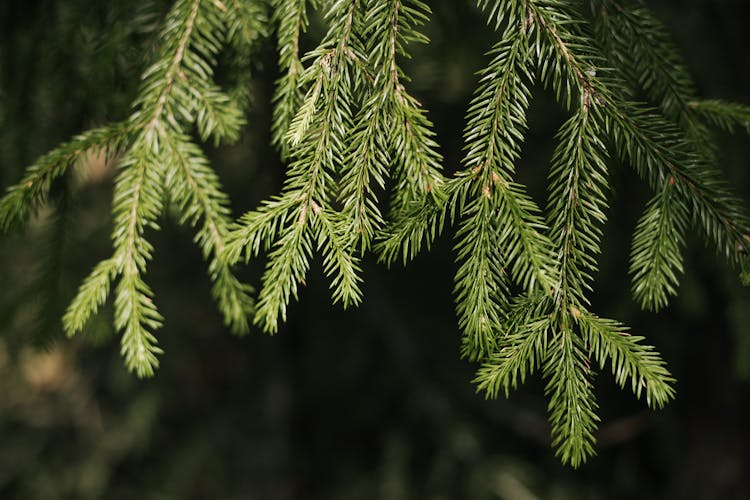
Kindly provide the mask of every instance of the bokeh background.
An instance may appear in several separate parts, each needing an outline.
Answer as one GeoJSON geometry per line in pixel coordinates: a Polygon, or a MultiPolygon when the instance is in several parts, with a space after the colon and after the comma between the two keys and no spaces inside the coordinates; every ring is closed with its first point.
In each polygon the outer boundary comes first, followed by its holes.
{"type": "MultiPolygon", "coordinates": [[[[595,381],[602,419],[597,457],[577,471],[560,465],[550,447],[542,383],[536,377],[506,400],[485,401],[470,384],[475,367],[459,358],[460,337],[451,301],[453,264],[450,230],[409,266],[387,269],[366,258],[363,306],[346,312],[329,304],[328,284],[315,265],[299,302],[292,306],[289,321],[274,338],[255,332],[241,339],[226,332],[210,299],[206,267],[188,229],[165,217],[161,233],[148,233],[157,248],[148,275],[167,325],[157,334],[165,352],[156,378],[140,381],[124,369],[108,305],[83,336],[68,341],[62,335],[59,318],[83,276],[109,252],[109,214],[113,171],[100,157],[90,157],[78,173],[56,184],[49,203],[24,230],[0,238],[0,498],[5,500],[100,499],[391,499],[750,499],[750,289],[741,289],[737,275],[698,238],[690,236],[680,296],[659,315],[641,311],[631,298],[627,276],[629,237],[649,192],[629,168],[613,164],[611,206],[593,302],[596,312],[625,321],[661,350],[677,380],[677,399],[662,411],[650,411],[604,372],[595,381]]],[[[72,134],[127,115],[158,22],[169,2],[27,1],[0,1],[0,188],[20,180],[24,166],[72,134]]],[[[448,173],[459,165],[464,113],[494,35],[470,0],[434,0],[434,16],[426,31],[434,43],[413,49],[411,86],[435,121],[448,173]]],[[[697,81],[700,95],[750,103],[749,2],[738,0],[670,0],[652,5],[671,31],[697,81]]],[[[246,134],[237,145],[209,151],[239,215],[279,188],[284,170],[269,144],[270,98],[277,68],[271,48],[256,53],[254,101],[246,134]]],[[[538,200],[544,200],[544,183],[555,131],[565,118],[547,90],[536,88],[530,114],[530,130],[518,172],[538,200]]],[[[722,167],[750,208],[750,138],[721,135],[722,167]]],[[[242,269],[243,278],[257,284],[263,262],[242,269]]],[[[320,21],[314,18],[310,41],[321,34],[320,21]]]]}

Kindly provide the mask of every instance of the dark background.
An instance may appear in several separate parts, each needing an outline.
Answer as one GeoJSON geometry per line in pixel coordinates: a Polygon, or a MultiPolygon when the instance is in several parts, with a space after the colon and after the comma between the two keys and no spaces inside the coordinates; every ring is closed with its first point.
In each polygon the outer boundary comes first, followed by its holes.
{"type": "MultiPolygon", "coordinates": [[[[629,238],[649,192],[629,168],[613,164],[611,205],[593,303],[596,312],[625,321],[660,350],[677,379],[677,399],[662,411],[650,411],[629,392],[618,389],[607,369],[595,381],[602,420],[597,456],[577,471],[560,465],[550,449],[542,382],[533,378],[507,400],[485,401],[470,384],[475,367],[459,358],[460,337],[451,301],[453,264],[450,231],[406,268],[385,269],[369,257],[365,263],[364,304],[348,312],[329,304],[328,284],[316,264],[287,324],[272,338],[256,331],[244,338],[230,336],[209,298],[209,282],[191,231],[165,218],[160,233],[148,233],[157,248],[148,275],[167,325],[157,334],[165,353],[155,379],[138,380],[124,369],[108,306],[81,337],[65,340],[58,320],[80,282],[95,263],[109,255],[111,169],[92,157],[81,174],[56,184],[49,205],[23,230],[0,239],[0,498],[5,499],[435,499],[750,499],[750,289],[741,289],[737,275],[698,238],[690,236],[679,297],[659,315],[641,311],[631,298],[627,276],[629,238]]],[[[127,115],[164,2],[26,1],[0,1],[0,187],[18,182],[26,165],[70,135],[127,115]]],[[[411,88],[431,112],[450,173],[459,165],[464,113],[494,35],[469,1],[431,1],[435,15],[426,30],[433,44],[413,49],[411,88]]],[[[750,103],[750,38],[748,1],[672,1],[653,5],[671,31],[697,81],[699,95],[750,103]]],[[[238,145],[209,152],[233,200],[235,215],[250,209],[280,186],[284,169],[268,143],[272,84],[277,72],[272,48],[257,54],[255,100],[246,134],[238,145]]],[[[529,118],[530,129],[518,175],[541,202],[554,133],[565,117],[548,92],[537,87],[529,118]]],[[[722,166],[744,200],[750,200],[750,139],[739,135],[720,137],[722,166]]],[[[242,270],[243,278],[257,284],[262,261],[242,270]]]]}

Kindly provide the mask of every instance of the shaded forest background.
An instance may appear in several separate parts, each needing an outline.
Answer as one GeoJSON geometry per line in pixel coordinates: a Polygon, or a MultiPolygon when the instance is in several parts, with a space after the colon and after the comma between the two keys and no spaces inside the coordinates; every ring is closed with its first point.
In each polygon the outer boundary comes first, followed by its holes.
{"type": "MultiPolygon", "coordinates": [[[[631,232],[649,193],[630,170],[613,165],[611,181],[614,193],[596,285],[595,306],[605,316],[622,318],[660,350],[677,379],[678,398],[662,411],[652,412],[604,375],[595,383],[603,420],[599,436],[599,456],[577,471],[561,466],[550,448],[542,382],[532,381],[507,400],[485,401],[470,384],[475,367],[459,358],[460,337],[452,305],[452,260],[450,231],[406,268],[386,269],[371,259],[365,261],[364,304],[348,312],[329,304],[328,283],[316,267],[288,321],[274,338],[255,332],[241,339],[226,332],[210,298],[204,263],[188,229],[164,218],[161,233],[149,233],[157,249],[148,275],[167,325],[158,334],[165,353],[155,379],[139,380],[125,370],[106,309],[83,336],[64,340],[59,318],[83,277],[109,250],[109,212],[113,171],[102,158],[91,157],[81,171],[56,185],[49,204],[23,231],[0,239],[0,498],[5,499],[410,499],[742,499],[750,494],[750,289],[741,289],[737,275],[697,238],[690,237],[680,295],[659,315],[640,311],[628,292],[627,263],[631,232]]],[[[0,3],[0,188],[18,182],[24,167],[59,142],[90,127],[126,117],[158,23],[169,2],[7,1],[0,3]]],[[[408,66],[412,87],[435,121],[448,173],[459,163],[465,111],[494,35],[470,1],[434,0],[434,16],[426,31],[433,43],[416,49],[408,66]]],[[[700,96],[750,103],[749,2],[673,0],[652,5],[672,32],[698,82],[700,96]]],[[[208,151],[239,215],[279,189],[284,167],[269,145],[270,99],[276,74],[275,54],[270,47],[256,54],[254,100],[245,135],[235,146],[208,151]]],[[[537,87],[529,118],[530,130],[517,172],[541,201],[554,134],[565,116],[547,91],[537,87]]],[[[741,135],[721,137],[723,168],[750,207],[750,140],[741,135]]],[[[247,281],[257,283],[262,269],[257,262],[241,272],[247,281]]],[[[314,18],[310,37],[319,38],[324,27],[314,18]]]]}

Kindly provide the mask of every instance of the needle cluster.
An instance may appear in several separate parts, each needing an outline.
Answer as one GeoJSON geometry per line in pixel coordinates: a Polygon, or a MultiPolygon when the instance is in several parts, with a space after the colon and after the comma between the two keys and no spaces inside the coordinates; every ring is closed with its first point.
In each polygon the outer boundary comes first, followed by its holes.
{"type": "Polygon", "coordinates": [[[661,310],[677,292],[682,273],[686,231],[693,227],[750,281],[750,225],[744,206],[730,191],[719,168],[714,129],[750,131],[750,107],[699,97],[688,70],[659,20],[638,0],[477,0],[496,36],[466,114],[464,160],[454,174],[445,176],[435,132],[425,109],[408,91],[409,79],[402,66],[413,43],[429,43],[421,28],[429,21],[430,7],[420,0],[177,0],[164,20],[157,57],[146,70],[130,118],[83,133],[39,159],[0,201],[0,231],[17,226],[44,201],[54,179],[64,176],[92,151],[105,151],[117,169],[112,208],[112,255],[101,261],[85,279],[62,320],[69,335],[79,332],[112,294],[125,364],[140,376],[153,375],[161,353],[155,334],[163,321],[145,277],[153,249],[148,237],[171,204],[181,223],[193,226],[213,283],[213,295],[226,322],[236,333],[247,333],[252,323],[267,333],[278,332],[317,255],[330,282],[332,301],[349,308],[363,301],[361,257],[373,251],[383,263],[408,262],[449,225],[454,228],[456,310],[463,340],[461,354],[480,365],[474,383],[489,397],[506,396],[535,372],[545,379],[553,446],[563,462],[577,467],[594,453],[598,417],[593,382],[596,369],[611,370],[617,383],[658,408],[674,398],[674,381],[659,353],[617,320],[600,317],[591,307],[603,231],[608,217],[612,160],[632,167],[654,193],[634,230],[630,261],[633,297],[646,309],[661,310]],[[287,165],[283,188],[254,209],[233,220],[221,183],[200,146],[209,140],[217,144],[237,141],[245,123],[251,79],[248,61],[274,34],[280,68],[273,100],[272,141],[287,165]],[[536,82],[550,90],[569,115],[556,134],[556,147],[549,163],[547,200],[539,204],[517,178],[515,171],[527,130],[527,114],[536,82]],[[267,259],[258,292],[235,277],[232,267],[259,258],[267,259]],[[213,76],[220,53],[233,53],[230,88],[222,88],[213,76]],[[328,29],[317,44],[304,44],[312,15],[328,29]]]}

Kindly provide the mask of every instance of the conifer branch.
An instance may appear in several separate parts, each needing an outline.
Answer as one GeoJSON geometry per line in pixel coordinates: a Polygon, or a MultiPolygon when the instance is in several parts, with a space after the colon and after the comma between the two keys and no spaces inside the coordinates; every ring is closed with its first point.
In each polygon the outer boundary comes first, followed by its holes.
{"type": "MultiPolygon", "coordinates": [[[[549,307],[547,295],[540,293],[532,295],[521,295],[507,309],[507,313],[501,322],[502,327],[493,348],[484,359],[473,381],[478,392],[484,392],[487,398],[497,398],[501,391],[509,398],[511,388],[515,389],[537,370],[541,368],[547,355],[549,337],[552,328],[551,317],[547,312],[549,307]]],[[[464,350],[473,350],[474,346],[464,344],[464,350]]]]}
{"type": "Polygon", "coordinates": [[[673,183],[683,203],[689,205],[692,217],[708,239],[713,242],[721,254],[733,262],[740,260],[737,249],[747,247],[745,235],[750,234],[750,227],[743,209],[737,199],[729,193],[725,182],[720,178],[718,173],[689,150],[679,138],[679,132],[661,118],[631,109],[628,116],[625,111],[610,116],[612,122],[606,124],[607,128],[616,128],[613,134],[614,143],[621,157],[628,159],[636,166],[646,167],[638,170],[644,176],[648,176],[652,189],[657,190],[663,187],[664,183],[673,183]],[[648,137],[636,123],[633,116],[656,132],[659,143],[648,137]]]}
{"type": "Polygon", "coordinates": [[[552,237],[558,249],[558,260],[560,267],[560,286],[557,296],[561,302],[560,307],[566,310],[571,306],[579,307],[589,303],[585,293],[591,290],[592,275],[597,269],[596,258],[600,251],[601,225],[607,220],[604,211],[607,207],[605,192],[607,188],[606,149],[595,130],[596,119],[590,115],[601,112],[592,101],[590,96],[584,94],[579,109],[562,127],[558,135],[558,147],[555,151],[549,176],[550,182],[548,212],[553,219],[550,223],[552,237]]]}
{"type": "Polygon", "coordinates": [[[8,188],[7,194],[0,199],[0,233],[5,233],[22,223],[27,217],[29,213],[44,201],[55,179],[64,175],[70,167],[74,165],[88,154],[98,151],[104,150],[109,158],[114,156],[121,146],[128,132],[130,125],[126,123],[115,123],[110,125],[93,129],[75,137],[70,141],[62,144],[42,157],[26,169],[23,179],[17,184],[8,188]]]}
{"type": "Polygon", "coordinates": [[[680,200],[674,200],[675,190],[673,183],[667,182],[660,192],[650,201],[634,232],[631,255],[630,271],[633,283],[633,296],[646,309],[659,310],[668,304],[668,295],[676,295],[679,276],[683,272],[682,251],[684,244],[684,233],[688,220],[687,209],[680,200]]]}
{"type": "Polygon", "coordinates": [[[669,38],[663,25],[640,0],[632,1],[592,0],[593,11],[604,12],[596,18],[606,20],[606,24],[600,32],[609,37],[606,55],[613,64],[629,81],[633,89],[642,88],[647,94],[651,102],[658,104],[665,115],[688,128],[697,125],[687,105],[689,100],[695,95],[695,85],[677,49],[669,38]]]}
{"type": "Polygon", "coordinates": [[[152,300],[152,293],[141,277],[146,271],[147,261],[151,259],[153,247],[143,236],[146,226],[157,228],[156,221],[163,209],[162,173],[152,167],[160,163],[160,158],[152,156],[152,152],[143,147],[144,136],[140,136],[120,167],[122,171],[116,180],[113,204],[114,226],[112,238],[115,251],[113,257],[116,271],[121,277],[115,294],[115,327],[123,332],[121,353],[125,356],[126,367],[141,376],[152,376],[154,369],[159,366],[156,357],[161,351],[156,346],[153,331],[161,326],[162,319],[152,300]]]}
{"type": "Polygon", "coordinates": [[[415,258],[422,250],[423,245],[429,250],[434,239],[441,233],[445,223],[446,216],[445,203],[439,200],[434,200],[427,196],[425,203],[415,203],[408,207],[404,207],[401,217],[396,221],[391,222],[382,233],[380,239],[375,247],[375,251],[379,257],[379,261],[389,266],[401,255],[403,266],[415,258]]]}
{"type": "MultiPolygon", "coordinates": [[[[548,205],[551,233],[558,249],[559,287],[553,287],[554,301],[543,300],[536,316],[552,334],[549,340],[546,333],[531,337],[527,330],[539,320],[521,316],[521,323],[506,322],[495,347],[478,373],[475,383],[494,397],[502,387],[506,393],[543,359],[554,448],[563,461],[577,467],[594,453],[594,435],[597,425],[596,404],[591,387],[592,372],[587,354],[589,347],[602,363],[611,354],[618,382],[623,384],[625,377],[637,378],[635,372],[641,369],[643,378],[634,383],[634,392],[646,378],[659,389],[648,398],[657,398],[660,405],[673,396],[668,372],[654,368],[663,364],[657,353],[647,353],[651,348],[622,345],[621,338],[611,335],[614,327],[592,340],[592,330],[604,331],[605,323],[594,321],[585,308],[601,236],[600,224],[605,221],[606,151],[601,135],[613,130],[603,125],[611,113],[624,120],[623,105],[619,84],[616,79],[596,76],[601,59],[594,50],[586,47],[586,37],[576,31],[582,22],[559,4],[530,1],[526,26],[539,28],[541,35],[537,64],[543,81],[551,85],[559,100],[569,109],[577,96],[579,103],[573,116],[561,128],[550,174],[550,200],[548,205]]],[[[642,143],[632,147],[638,153],[634,161],[642,169],[642,143]]],[[[642,123],[633,121],[630,132],[646,135],[639,127],[642,123]]],[[[667,230],[680,223],[666,217],[667,230]]],[[[673,260],[667,260],[658,270],[673,264],[673,260]]]]}
{"type": "Polygon", "coordinates": [[[81,331],[91,318],[106,301],[110,291],[111,281],[117,275],[116,262],[111,258],[100,261],[80,286],[76,296],[67,309],[63,317],[63,326],[68,335],[71,336],[81,331]]]}
{"type": "Polygon", "coordinates": [[[624,388],[629,379],[632,391],[639,399],[645,391],[646,403],[651,407],[660,408],[674,398],[675,392],[672,386],[674,382],[659,354],[650,346],[641,344],[643,337],[631,336],[624,327],[615,321],[599,318],[583,310],[578,318],[583,338],[588,346],[589,354],[597,360],[602,367],[609,360],[617,383],[624,388]]]}
{"type": "MultiPolygon", "coordinates": [[[[174,88],[185,58],[189,55],[188,49],[199,12],[201,0],[178,0],[168,15],[165,23],[163,52],[167,57],[158,61],[149,68],[143,76],[144,84],[139,97],[134,104],[134,107],[140,108],[135,117],[131,117],[131,121],[138,122],[142,113],[148,137],[155,129],[162,119],[165,109],[168,113],[167,122],[174,123],[175,117],[171,108],[167,108],[168,99],[174,88]]],[[[210,74],[210,69],[206,71],[207,66],[199,57],[193,61],[197,66],[192,69],[210,74]]]]}
{"type": "MultiPolygon", "coordinates": [[[[652,101],[658,104],[665,116],[683,129],[690,151],[701,163],[700,169],[717,170],[717,147],[707,127],[702,124],[694,109],[688,103],[695,99],[695,85],[678,51],[666,34],[665,28],[642,2],[613,2],[609,0],[596,0],[592,5],[599,3],[603,21],[599,34],[608,37],[607,52],[609,59],[631,83],[633,89],[642,88],[652,101]]],[[[681,248],[687,226],[682,220],[686,217],[685,201],[665,193],[672,190],[674,176],[657,188],[661,208],[657,208],[657,200],[649,205],[634,236],[631,270],[636,299],[647,308],[659,309],[667,304],[667,295],[675,294],[681,272],[681,248]],[[646,257],[663,255],[668,248],[672,265],[666,265],[668,261],[658,257],[651,261],[646,257]],[[672,242],[666,242],[655,237],[666,232],[672,236],[672,242]],[[636,247],[641,254],[636,256],[636,247]]]]}
{"type": "Polygon", "coordinates": [[[153,332],[162,326],[162,318],[152,301],[153,293],[141,278],[139,273],[124,273],[118,285],[115,294],[115,328],[122,332],[121,353],[125,359],[125,364],[128,369],[135,372],[140,377],[152,377],[159,364],[158,355],[164,353],[157,345],[153,332]]]}
{"type": "Polygon", "coordinates": [[[740,126],[750,132],[750,106],[698,98],[688,69],[660,21],[638,0],[588,0],[595,16],[584,18],[577,4],[560,0],[476,0],[499,36],[467,111],[462,168],[448,180],[442,175],[439,145],[426,109],[410,92],[401,60],[409,57],[409,43],[428,43],[421,29],[432,12],[423,0],[176,0],[164,21],[157,58],[144,73],[130,119],[77,135],[34,163],[0,201],[0,233],[15,227],[43,202],[53,183],[89,152],[102,150],[119,161],[113,200],[112,253],[85,278],[62,320],[68,336],[78,333],[114,292],[114,325],[122,334],[121,349],[127,368],[144,377],[154,374],[161,352],[154,334],[163,322],[145,277],[153,249],[145,231],[157,228],[166,202],[173,203],[179,222],[193,226],[213,284],[211,292],[227,325],[239,334],[248,331],[251,320],[266,332],[276,333],[305,280],[314,255],[320,255],[333,300],[348,308],[362,301],[360,258],[373,247],[382,262],[411,259],[424,247],[429,248],[448,220],[456,225],[454,294],[462,340],[461,355],[480,363],[474,383],[488,397],[505,396],[541,368],[545,384],[554,446],[562,461],[577,467],[593,454],[598,419],[590,359],[611,367],[616,382],[657,408],[674,398],[673,380],[659,354],[615,320],[603,319],[589,311],[607,206],[609,152],[628,162],[655,193],[634,231],[630,265],[634,296],[645,309],[660,309],[677,290],[689,218],[729,260],[742,266],[742,279],[750,282],[750,221],[718,168],[718,147],[707,124],[731,131],[740,126]],[[268,8],[276,31],[280,74],[273,97],[272,141],[289,164],[282,190],[232,223],[228,198],[198,141],[231,142],[239,139],[249,102],[254,48],[270,32],[268,8]],[[516,177],[533,82],[541,81],[571,115],[559,130],[549,172],[547,202],[543,213],[516,177]],[[232,265],[263,254],[268,257],[256,308],[250,287],[233,276],[232,265]],[[326,8],[327,33],[317,47],[301,57],[309,9],[326,8]],[[230,84],[225,91],[213,76],[219,57],[230,84]],[[390,198],[386,215],[380,195],[387,190],[390,198]],[[654,107],[634,101],[643,94],[654,107]]]}
{"type": "MultiPolygon", "coordinates": [[[[420,1],[396,1],[390,0],[386,10],[372,9],[383,18],[370,24],[374,26],[381,24],[389,27],[380,35],[372,34],[378,42],[371,51],[371,59],[381,63],[383,77],[377,80],[381,88],[377,89],[367,104],[379,112],[381,131],[376,136],[382,138],[389,156],[382,158],[381,162],[390,158],[395,162],[392,172],[395,182],[391,196],[389,224],[381,232],[376,250],[382,261],[390,264],[400,252],[405,263],[416,255],[424,245],[429,248],[433,240],[442,230],[445,215],[444,210],[446,199],[446,181],[441,172],[442,157],[438,151],[438,145],[435,141],[431,123],[418,101],[405,90],[404,82],[408,80],[397,62],[397,55],[408,57],[405,47],[408,42],[428,43],[428,39],[415,29],[426,21],[430,12],[429,7],[420,1]]],[[[372,175],[378,180],[380,171],[377,167],[372,175]]],[[[368,115],[362,114],[361,122],[367,123],[368,115]]]]}
{"type": "Polygon", "coordinates": [[[152,152],[142,147],[143,137],[136,141],[136,147],[131,150],[120,165],[121,171],[116,181],[113,202],[114,228],[112,234],[113,245],[115,249],[114,257],[118,273],[135,275],[145,271],[147,260],[151,259],[152,245],[142,237],[147,226],[157,228],[156,221],[161,214],[163,207],[163,195],[160,172],[154,170],[151,166],[159,163],[160,158],[152,156],[152,152]]]}
{"type": "MultiPolygon", "coordinates": [[[[173,91],[180,92],[180,88],[175,86],[183,60],[190,55],[188,48],[199,15],[200,0],[189,2],[177,2],[168,16],[164,33],[164,53],[168,56],[151,66],[144,76],[144,85],[135,105],[138,110],[131,119],[131,123],[143,123],[143,129],[133,143],[120,166],[122,173],[116,178],[113,211],[115,224],[112,236],[116,270],[121,276],[115,295],[115,327],[122,332],[122,352],[127,367],[142,377],[151,376],[158,365],[157,355],[161,353],[153,333],[163,322],[152,300],[152,292],[142,278],[154,247],[143,237],[145,226],[157,227],[156,220],[162,213],[164,161],[169,159],[165,154],[164,148],[169,136],[167,127],[177,127],[175,111],[182,109],[170,100],[173,91]]],[[[191,67],[200,71],[201,64],[191,67]]],[[[191,62],[198,63],[198,58],[191,62]]]]}
{"type": "Polygon", "coordinates": [[[427,22],[430,10],[426,3],[416,0],[391,0],[387,25],[391,28],[386,33],[386,47],[383,64],[391,78],[385,79],[387,95],[383,98],[392,102],[391,114],[387,115],[386,127],[387,135],[396,162],[394,175],[396,182],[391,204],[391,217],[397,221],[404,206],[422,202],[426,196],[439,203],[444,200],[443,187],[445,180],[441,172],[442,155],[437,151],[438,145],[434,139],[435,133],[432,129],[432,125],[420,103],[405,90],[404,82],[408,80],[396,60],[398,55],[409,57],[404,46],[409,43],[429,43],[428,38],[415,29],[427,22]]]}
{"type": "Polygon", "coordinates": [[[298,299],[298,285],[303,284],[309,267],[309,260],[312,256],[313,246],[311,235],[304,222],[299,221],[285,228],[281,233],[273,251],[269,253],[266,269],[263,275],[261,292],[258,299],[254,321],[262,330],[272,334],[278,332],[279,320],[286,321],[287,306],[291,298],[298,299]]]}
{"type": "Polygon", "coordinates": [[[698,114],[711,124],[728,132],[734,132],[736,126],[744,128],[747,134],[750,135],[750,106],[713,99],[691,101],[688,105],[698,114]]]}
{"type": "MultiPolygon", "coordinates": [[[[395,179],[391,197],[390,212],[393,225],[397,226],[404,217],[404,210],[412,212],[417,206],[428,202],[427,197],[441,201],[444,181],[440,164],[442,160],[433,137],[432,125],[418,103],[406,90],[403,83],[406,78],[397,61],[397,56],[408,56],[406,45],[410,42],[426,43],[427,39],[415,29],[425,22],[429,13],[427,5],[419,1],[388,0],[383,7],[376,4],[367,12],[363,23],[372,28],[364,35],[370,43],[366,48],[367,60],[378,78],[367,80],[369,94],[355,119],[355,130],[350,140],[352,148],[342,173],[341,186],[342,214],[348,226],[345,232],[355,235],[354,246],[359,245],[362,251],[367,250],[375,235],[382,231],[384,221],[377,204],[374,189],[384,187],[386,177],[392,174],[395,179]]],[[[389,236],[396,234],[388,228],[389,236]]],[[[412,245],[421,243],[405,242],[412,245]]]]}
{"type": "Polygon", "coordinates": [[[390,131],[389,116],[393,102],[393,91],[399,77],[395,59],[396,55],[395,43],[398,36],[397,24],[400,2],[391,0],[385,7],[379,6],[367,12],[363,24],[378,28],[369,32],[370,45],[365,48],[368,60],[378,76],[371,84],[370,93],[355,119],[355,129],[351,137],[351,149],[343,169],[340,183],[342,210],[342,215],[348,226],[345,233],[353,235],[352,247],[360,246],[362,253],[368,249],[376,233],[381,230],[384,220],[377,203],[374,188],[384,189],[391,158],[387,137],[390,131]]]}
{"type": "Polygon", "coordinates": [[[544,374],[548,381],[544,391],[549,399],[548,410],[552,427],[552,446],[556,448],[556,454],[564,464],[569,464],[575,468],[584,463],[587,458],[595,454],[594,444],[596,440],[594,436],[599,418],[596,413],[598,407],[592,389],[592,372],[579,337],[570,330],[564,328],[550,342],[549,354],[544,364],[544,374]]]}
{"type": "Polygon", "coordinates": [[[358,264],[358,260],[350,254],[350,246],[345,236],[349,234],[341,229],[342,223],[335,212],[330,214],[322,207],[317,209],[314,205],[313,224],[317,226],[317,249],[323,251],[324,261],[323,271],[331,280],[332,298],[334,303],[341,302],[344,308],[360,304],[362,297],[359,284],[362,280],[360,276],[361,270],[358,264]]]}
{"type": "Polygon", "coordinates": [[[570,30],[582,23],[575,15],[563,9],[552,9],[531,1],[538,23],[545,28],[549,42],[560,61],[543,64],[543,68],[550,67],[565,68],[567,75],[566,84],[558,88],[557,93],[568,101],[573,89],[577,88],[580,93],[589,93],[608,110],[601,125],[611,138],[620,157],[629,161],[642,177],[646,178],[654,191],[660,189],[665,182],[674,182],[683,202],[691,207],[693,218],[724,255],[736,263],[739,259],[736,249],[745,247],[748,222],[741,205],[729,192],[717,172],[691,150],[678,129],[652,111],[627,101],[623,83],[613,76],[598,77],[596,62],[600,59],[591,48],[587,54],[583,38],[570,30]]]}
{"type": "Polygon", "coordinates": [[[177,0],[165,21],[160,58],[145,71],[140,93],[134,104],[135,111],[128,121],[128,127],[140,131],[130,142],[119,166],[120,172],[116,179],[113,206],[114,228],[112,234],[114,256],[99,264],[84,282],[65,315],[64,324],[69,336],[81,330],[86,322],[105,301],[112,280],[119,275],[120,279],[115,291],[115,327],[122,332],[122,351],[127,367],[141,376],[151,376],[158,365],[157,355],[161,353],[153,332],[161,326],[163,319],[154,305],[152,292],[143,279],[153,248],[144,235],[146,227],[158,228],[156,222],[163,210],[163,200],[167,197],[176,202],[182,213],[182,222],[189,221],[193,226],[202,217],[204,222],[196,238],[206,259],[214,257],[209,270],[214,283],[212,295],[216,298],[225,320],[237,333],[248,331],[247,314],[252,311],[251,288],[240,283],[231,273],[227,263],[216,260],[216,256],[223,253],[229,222],[228,200],[217,177],[198,148],[185,136],[184,127],[194,122],[204,140],[212,135],[217,142],[222,139],[235,139],[243,122],[242,112],[211,80],[215,57],[220,49],[225,8],[224,3],[177,0]]]}
{"type": "Polygon", "coordinates": [[[467,339],[464,345],[464,354],[472,360],[480,359],[494,347],[497,328],[501,323],[508,302],[509,284],[504,267],[505,261],[501,251],[502,240],[499,229],[495,224],[492,203],[485,198],[470,206],[464,213],[464,219],[457,233],[456,257],[462,262],[455,274],[454,292],[460,327],[467,339]]]}
{"type": "Polygon", "coordinates": [[[304,68],[300,58],[300,38],[308,26],[307,9],[308,0],[273,0],[274,15],[273,20],[277,27],[277,43],[279,54],[279,68],[283,75],[276,82],[276,87],[273,98],[274,110],[272,129],[272,140],[275,146],[280,149],[283,158],[287,158],[289,151],[289,147],[285,138],[302,100],[300,81],[304,68]]]}
{"type": "Polygon", "coordinates": [[[498,211],[497,222],[503,229],[503,252],[511,268],[512,276],[528,291],[537,284],[544,290],[551,289],[556,279],[551,254],[551,244],[544,235],[546,229],[535,204],[525,193],[525,188],[512,180],[514,164],[520,154],[520,146],[526,126],[525,114],[530,98],[528,83],[533,80],[527,67],[534,49],[529,41],[533,36],[526,27],[510,26],[492,53],[496,56],[483,74],[482,81],[469,108],[465,136],[467,153],[463,161],[466,170],[460,173],[451,193],[459,200],[459,212],[466,210],[468,204],[475,203],[483,197],[493,199],[493,205],[498,211]]]}
{"type": "Polygon", "coordinates": [[[228,197],[220,190],[220,180],[198,147],[189,141],[187,137],[175,134],[168,139],[169,156],[174,160],[167,174],[167,190],[172,201],[177,204],[182,215],[182,222],[188,222],[194,227],[199,219],[203,219],[202,226],[196,235],[196,242],[200,245],[205,259],[211,259],[209,267],[213,283],[212,293],[224,317],[225,323],[230,326],[235,333],[242,334],[249,332],[248,316],[253,312],[254,302],[250,295],[253,291],[252,287],[241,283],[232,274],[229,265],[218,257],[225,251],[229,226],[231,222],[228,197]]]}
{"type": "Polygon", "coordinates": [[[455,278],[455,290],[459,322],[466,335],[477,342],[473,349],[467,350],[472,358],[480,358],[492,344],[492,338],[502,316],[502,310],[507,301],[506,266],[513,279],[528,291],[538,288],[548,291],[555,288],[556,272],[551,253],[551,244],[545,236],[546,228],[533,201],[525,194],[523,186],[513,182],[514,162],[518,157],[525,126],[525,115],[530,93],[527,82],[532,80],[527,68],[533,49],[529,42],[530,37],[524,25],[508,27],[493,52],[494,59],[483,73],[482,81],[468,112],[469,121],[465,131],[468,152],[463,162],[466,167],[448,187],[459,214],[470,216],[462,221],[457,234],[457,258],[461,264],[455,278]]]}
{"type": "Polygon", "coordinates": [[[606,37],[606,54],[609,60],[629,82],[632,90],[643,89],[652,103],[658,104],[663,114],[682,128],[694,150],[706,163],[715,164],[717,151],[715,142],[709,131],[702,123],[691,104],[696,98],[695,84],[679,51],[667,34],[666,28],[645,5],[641,0],[614,1],[610,0],[592,0],[592,9],[601,13],[598,17],[599,38],[606,37]]]}
{"type": "Polygon", "coordinates": [[[265,271],[254,321],[271,334],[277,331],[279,315],[285,321],[287,304],[292,297],[296,299],[298,283],[303,283],[312,253],[312,241],[317,240],[324,257],[324,270],[332,278],[333,298],[344,305],[357,304],[360,300],[358,259],[351,255],[349,246],[342,238],[337,215],[329,215],[335,187],[334,176],[344,162],[346,145],[352,121],[353,91],[357,84],[352,68],[353,60],[362,57],[360,36],[363,28],[358,15],[359,0],[333,3],[327,15],[331,26],[322,44],[305,58],[314,60],[299,81],[310,87],[285,137],[292,147],[292,160],[282,193],[274,200],[263,204],[259,210],[248,213],[240,221],[246,223],[234,228],[229,249],[225,254],[231,264],[244,250],[247,256],[258,252],[261,241],[266,240],[266,247],[274,237],[278,238],[265,271]]]}
{"type": "Polygon", "coordinates": [[[384,189],[390,160],[382,134],[385,128],[383,124],[381,94],[374,94],[365,104],[360,112],[357,127],[352,135],[351,143],[358,146],[351,152],[340,183],[341,191],[342,215],[348,226],[344,233],[352,235],[353,240],[350,244],[353,248],[360,247],[362,252],[368,250],[375,236],[382,228],[385,222],[377,203],[374,188],[384,189]]]}

